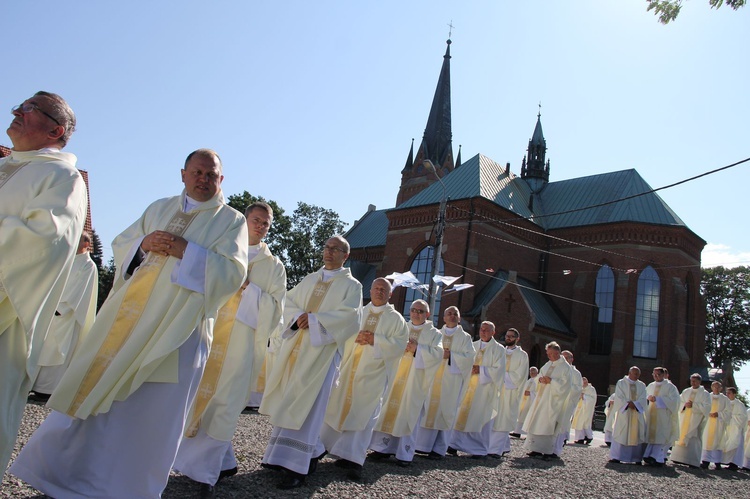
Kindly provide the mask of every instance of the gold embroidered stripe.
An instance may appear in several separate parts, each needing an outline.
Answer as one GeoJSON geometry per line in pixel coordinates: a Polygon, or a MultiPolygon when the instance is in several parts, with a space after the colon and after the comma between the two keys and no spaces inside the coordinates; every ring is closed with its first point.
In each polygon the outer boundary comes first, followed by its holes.
{"type": "Polygon", "coordinates": [[[430,400],[427,417],[425,422],[424,427],[433,430],[438,409],[441,401],[442,381],[443,375],[449,359],[443,359],[441,362],[435,375],[430,396],[430,400]]]}
{"type": "Polygon", "coordinates": [[[30,162],[19,162],[7,161],[0,169],[0,188],[14,175],[30,162]]]}
{"type": "Polygon", "coordinates": [[[262,365],[260,369],[255,391],[259,393],[263,393],[265,388],[266,376],[266,361],[268,353],[264,356],[262,365]]]}
{"type": "MultiPolygon", "coordinates": [[[[639,426],[638,411],[633,409],[627,409],[628,417],[628,439],[627,437],[628,446],[634,446],[639,444],[639,426]]],[[[630,394],[630,401],[635,402],[637,399],[637,386],[634,384],[630,384],[629,388],[630,394]]]]}
{"type": "Polygon", "coordinates": [[[209,402],[214,395],[216,391],[228,350],[231,335],[235,322],[237,310],[241,299],[243,290],[239,289],[220,310],[217,316],[211,349],[199,386],[193,406],[193,414],[185,433],[186,437],[191,438],[197,435],[202,416],[209,402]]]}
{"type": "Polygon", "coordinates": [[[385,433],[391,433],[395,424],[395,420],[398,415],[407,380],[414,358],[411,352],[405,352],[401,359],[391,394],[389,398],[388,405],[383,416],[383,422],[381,426],[381,431],[385,433]]]}
{"type": "MultiPolygon", "coordinates": [[[[358,344],[354,348],[354,356],[352,364],[351,371],[348,382],[344,405],[338,427],[338,430],[341,431],[345,421],[350,411],[353,400],[353,386],[357,371],[358,366],[364,349],[364,345],[358,344]]],[[[382,312],[378,313],[370,312],[365,322],[365,327],[367,331],[374,333],[377,328],[382,312]]]]}
{"type": "MultiPolygon", "coordinates": [[[[680,430],[680,438],[676,445],[685,446],[686,444],[685,439],[689,429],[691,421],[692,415],[692,407],[685,407],[682,414],[683,419],[680,430]]],[[[693,403],[696,393],[695,391],[689,396],[689,401],[693,403]]]]}
{"type": "MultiPolygon", "coordinates": [[[[464,431],[466,426],[466,425],[473,401],[474,395],[479,382],[479,373],[471,375],[469,386],[460,407],[455,425],[455,429],[459,431],[464,431]]],[[[481,366],[483,358],[483,351],[479,350],[475,357],[475,366],[481,366]]]]}
{"type": "MultiPolygon", "coordinates": [[[[649,432],[648,437],[648,443],[656,443],[656,436],[658,421],[658,414],[656,406],[656,402],[649,403],[649,421],[648,428],[649,432]]],[[[659,394],[661,386],[657,385],[654,391],[654,397],[657,397],[659,394]]]]}
{"type": "MultiPolygon", "coordinates": [[[[158,278],[167,260],[165,256],[150,252],[131,280],[112,326],[87,371],[67,411],[67,415],[74,416],[86,398],[102,376],[132,333],[133,329],[140,319],[158,278]]],[[[165,230],[173,235],[182,236],[198,212],[184,213],[180,210],[172,217],[165,230]]]]}
{"type": "MultiPolygon", "coordinates": [[[[706,450],[716,450],[718,446],[718,442],[716,442],[716,438],[718,433],[717,429],[718,425],[718,418],[714,417],[708,417],[708,432],[706,446],[706,450]]],[[[712,398],[712,403],[710,413],[718,413],[719,398],[712,398]]]]}

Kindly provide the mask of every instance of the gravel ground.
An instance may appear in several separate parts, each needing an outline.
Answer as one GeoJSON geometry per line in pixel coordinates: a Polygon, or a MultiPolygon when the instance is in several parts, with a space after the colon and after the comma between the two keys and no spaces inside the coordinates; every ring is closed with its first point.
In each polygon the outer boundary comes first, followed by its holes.
{"type": "MultiPolygon", "coordinates": [[[[277,497],[331,497],[346,498],[399,497],[410,496],[436,498],[475,497],[628,497],[699,498],[750,497],[750,474],[725,470],[704,470],[669,464],[662,468],[656,468],[608,464],[608,448],[597,438],[590,447],[574,445],[565,448],[561,461],[541,461],[527,457],[520,440],[512,439],[512,452],[501,460],[473,460],[466,456],[448,457],[440,461],[430,461],[417,456],[410,468],[398,468],[393,459],[383,462],[365,462],[363,482],[357,483],[346,480],[343,470],[335,467],[333,459],[327,457],[321,460],[316,473],[310,476],[305,486],[290,492],[279,491],[274,487],[279,475],[275,472],[260,468],[260,460],[271,429],[266,416],[251,414],[242,414],[234,443],[239,463],[239,474],[222,481],[218,489],[218,498],[277,497]]],[[[49,411],[42,406],[29,403],[27,407],[16,448],[16,453],[49,411]]],[[[163,495],[166,499],[197,497],[197,486],[185,477],[174,473],[163,495]]],[[[2,498],[43,497],[14,477],[4,474],[0,494],[2,498]]]]}

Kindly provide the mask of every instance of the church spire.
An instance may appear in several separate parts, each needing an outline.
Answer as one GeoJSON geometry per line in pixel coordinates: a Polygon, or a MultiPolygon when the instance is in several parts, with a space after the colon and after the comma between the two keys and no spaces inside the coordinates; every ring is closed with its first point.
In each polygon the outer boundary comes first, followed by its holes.
{"type": "Polygon", "coordinates": [[[450,46],[452,42],[449,37],[440,73],[423,137],[413,162],[413,167],[402,170],[402,181],[397,200],[397,206],[433,183],[438,181],[433,172],[422,167],[424,161],[429,160],[435,165],[438,175],[442,177],[454,170],[454,161],[452,149],[451,101],[450,82],[450,46]]]}
{"type": "Polygon", "coordinates": [[[549,181],[549,162],[546,158],[546,141],[543,134],[541,122],[541,105],[540,103],[535,128],[532,137],[529,141],[527,152],[527,156],[522,163],[522,168],[521,177],[524,178],[531,188],[533,192],[539,193],[549,181]]]}
{"type": "Polygon", "coordinates": [[[410,149],[404,168],[401,173],[403,174],[408,172],[412,169],[414,161],[414,138],[412,138],[411,143],[410,149]]]}

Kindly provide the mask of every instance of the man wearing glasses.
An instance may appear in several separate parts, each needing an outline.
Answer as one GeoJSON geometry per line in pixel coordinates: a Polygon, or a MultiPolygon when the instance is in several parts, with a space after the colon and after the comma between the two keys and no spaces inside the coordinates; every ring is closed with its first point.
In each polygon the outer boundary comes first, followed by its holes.
{"type": "Polygon", "coordinates": [[[38,373],[38,360],[43,343],[68,278],[86,217],[87,195],[84,181],[75,167],[76,158],[73,154],[62,152],[75,128],[75,115],[63,98],[49,92],[39,92],[12,109],[13,119],[7,131],[13,145],[11,155],[0,160],[0,379],[0,470],[4,471],[12,452],[28,395],[38,373]]]}
{"type": "Polygon", "coordinates": [[[259,412],[269,415],[273,430],[262,460],[262,466],[284,472],[284,476],[277,486],[282,489],[302,487],[308,475],[316,470],[318,460],[326,453],[320,438],[325,413],[335,374],[348,339],[358,333],[362,300],[361,285],[343,265],[349,255],[349,244],[342,236],[334,236],[326,241],[323,251],[324,268],[307,276],[287,294],[283,317],[282,344],[266,380],[265,389],[259,412]]]}
{"type": "Polygon", "coordinates": [[[410,307],[409,339],[400,361],[396,377],[384,400],[383,407],[369,446],[371,452],[368,457],[379,461],[395,454],[398,466],[410,467],[415,451],[415,438],[418,419],[432,382],[444,355],[441,334],[427,318],[429,314],[429,305],[423,300],[415,300],[410,307]]]}

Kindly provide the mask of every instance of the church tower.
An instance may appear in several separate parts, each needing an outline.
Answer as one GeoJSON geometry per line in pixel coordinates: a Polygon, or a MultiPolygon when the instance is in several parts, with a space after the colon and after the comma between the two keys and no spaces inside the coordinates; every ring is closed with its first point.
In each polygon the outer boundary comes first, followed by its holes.
{"type": "Polygon", "coordinates": [[[450,46],[452,42],[449,38],[438,82],[424,134],[420,145],[415,156],[412,144],[405,166],[402,172],[402,179],[396,203],[396,207],[436,181],[435,173],[424,167],[424,160],[430,160],[436,166],[438,176],[442,177],[454,170],[454,160],[452,150],[451,107],[450,82],[450,46]]]}
{"type": "Polygon", "coordinates": [[[533,192],[537,194],[544,188],[549,181],[549,171],[550,167],[549,160],[546,160],[546,141],[543,134],[540,118],[541,115],[539,111],[536,124],[532,137],[529,141],[527,152],[527,156],[522,159],[521,176],[528,184],[533,192]]]}

